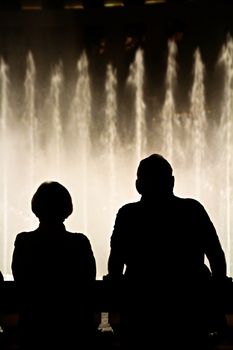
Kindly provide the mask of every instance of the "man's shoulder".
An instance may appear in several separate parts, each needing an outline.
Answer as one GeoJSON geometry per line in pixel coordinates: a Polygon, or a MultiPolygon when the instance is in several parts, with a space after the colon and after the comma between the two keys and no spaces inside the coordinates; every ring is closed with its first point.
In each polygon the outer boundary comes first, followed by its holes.
{"type": "Polygon", "coordinates": [[[190,197],[185,198],[176,196],[174,196],[174,202],[175,202],[177,206],[181,206],[183,208],[187,208],[187,210],[200,211],[204,210],[204,208],[202,204],[197,200],[193,198],[188,198],[190,197]]]}
{"type": "Polygon", "coordinates": [[[124,204],[119,210],[119,212],[129,212],[137,210],[140,206],[140,201],[136,201],[138,202],[132,202],[124,204]]]}
{"type": "Polygon", "coordinates": [[[129,217],[137,217],[137,214],[140,210],[140,202],[130,202],[125,204],[119,208],[117,214],[117,218],[118,220],[122,220],[129,219],[129,217]]]}

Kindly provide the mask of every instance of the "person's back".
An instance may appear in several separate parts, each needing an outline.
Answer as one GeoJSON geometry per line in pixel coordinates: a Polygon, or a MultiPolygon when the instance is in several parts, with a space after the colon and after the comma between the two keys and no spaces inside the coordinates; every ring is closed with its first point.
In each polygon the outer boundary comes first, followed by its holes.
{"type": "Polygon", "coordinates": [[[208,296],[206,269],[204,262],[205,255],[209,260],[210,266],[213,277],[220,280],[224,279],[226,275],[226,266],[224,254],[214,227],[202,205],[193,199],[184,199],[174,196],[173,191],[174,180],[171,167],[165,159],[158,155],[152,155],[141,162],[138,171],[136,185],[139,192],[142,196],[140,201],[123,206],[118,212],[111,240],[111,250],[108,265],[110,278],[114,280],[120,279],[125,265],[124,282],[126,286],[123,297],[123,331],[127,346],[140,343],[149,344],[154,338],[161,341],[165,340],[164,348],[168,348],[175,340],[181,347],[182,337],[184,341],[184,347],[188,347],[185,341],[190,340],[192,333],[205,331],[206,321],[203,308],[208,296]]]}
{"type": "MultiPolygon", "coordinates": [[[[125,277],[131,280],[136,280],[149,277],[155,273],[158,277],[168,279],[176,278],[175,280],[189,277],[193,280],[197,274],[197,279],[204,262],[204,255],[207,250],[211,254],[219,245],[219,241],[216,235],[212,236],[210,242],[208,239],[208,232],[215,230],[202,205],[196,201],[191,199],[184,199],[174,196],[165,202],[154,203],[153,206],[148,205],[142,201],[128,204],[122,207],[118,213],[111,244],[114,245],[120,236],[126,267],[125,277]]],[[[218,250],[219,259],[222,259],[222,251],[218,250]]],[[[216,260],[216,267],[218,270],[218,263],[216,260]]],[[[214,255],[213,259],[218,259],[214,255]]]]}
{"type": "Polygon", "coordinates": [[[93,282],[95,281],[96,271],[95,261],[89,240],[84,234],[67,232],[63,223],[64,219],[72,213],[72,203],[67,190],[60,184],[52,182],[42,184],[37,191],[32,200],[32,209],[40,221],[40,225],[35,231],[19,233],[16,238],[12,262],[12,269],[14,278],[19,290],[22,310],[19,324],[22,349],[59,349],[64,348],[71,349],[78,344],[81,349],[87,348],[92,335],[94,335],[94,315],[90,301],[93,282]]]}

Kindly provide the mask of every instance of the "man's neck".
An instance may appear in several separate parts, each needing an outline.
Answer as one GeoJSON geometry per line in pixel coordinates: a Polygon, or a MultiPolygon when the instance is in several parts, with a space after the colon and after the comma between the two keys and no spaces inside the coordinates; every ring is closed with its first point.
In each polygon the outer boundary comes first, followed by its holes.
{"type": "Polygon", "coordinates": [[[141,202],[144,203],[152,204],[157,203],[163,203],[171,200],[174,196],[174,194],[172,193],[165,193],[167,194],[147,195],[142,195],[141,198],[141,202]]]}

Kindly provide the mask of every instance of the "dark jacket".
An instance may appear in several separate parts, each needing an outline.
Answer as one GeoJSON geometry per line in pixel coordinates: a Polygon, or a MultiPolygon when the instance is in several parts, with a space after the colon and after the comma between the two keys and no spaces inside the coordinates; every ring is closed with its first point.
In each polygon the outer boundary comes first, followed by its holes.
{"type": "Polygon", "coordinates": [[[175,347],[186,350],[188,345],[189,349],[202,349],[202,345],[205,341],[210,323],[210,311],[216,307],[215,292],[211,296],[210,277],[219,282],[224,281],[226,277],[226,265],[225,256],[215,229],[205,209],[198,201],[191,199],[183,199],[173,195],[168,198],[158,201],[151,202],[145,201],[142,196],[141,201],[124,205],[118,212],[111,238],[111,247],[108,265],[108,278],[121,286],[119,297],[121,308],[121,330],[123,345],[126,349],[136,347],[148,348],[155,342],[164,344],[166,350],[175,347]],[[210,268],[210,272],[205,264],[207,258],[210,268]]]}
{"type": "Polygon", "coordinates": [[[155,203],[147,203],[142,200],[138,202],[127,204],[120,209],[117,215],[111,239],[111,253],[109,261],[109,274],[119,274],[123,272],[123,266],[126,266],[125,276],[129,279],[150,278],[182,279],[190,277],[192,279],[196,277],[201,272],[205,257],[208,259],[212,274],[216,278],[224,278],[226,275],[226,265],[225,256],[215,229],[205,209],[198,201],[191,199],[183,199],[172,195],[169,199],[155,203]]]}
{"type": "Polygon", "coordinates": [[[30,232],[23,232],[18,234],[15,241],[15,246],[13,254],[12,267],[13,276],[19,291],[19,297],[21,308],[20,322],[21,340],[23,347],[28,348],[37,346],[38,348],[61,348],[69,345],[71,348],[75,342],[85,341],[89,338],[93,324],[93,312],[91,303],[92,297],[92,289],[96,274],[96,266],[94,257],[89,240],[84,234],[67,232],[62,224],[49,226],[41,224],[37,230],[30,232]]]}

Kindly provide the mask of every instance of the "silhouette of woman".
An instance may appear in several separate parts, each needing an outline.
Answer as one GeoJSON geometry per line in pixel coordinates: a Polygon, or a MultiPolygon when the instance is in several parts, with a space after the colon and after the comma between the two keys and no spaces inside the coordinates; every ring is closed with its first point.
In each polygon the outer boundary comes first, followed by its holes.
{"type": "Polygon", "coordinates": [[[67,232],[63,222],[73,211],[72,199],[67,189],[58,182],[44,182],[39,187],[33,197],[31,203],[32,212],[39,218],[39,226],[35,231],[19,233],[16,238],[12,261],[12,270],[19,294],[21,309],[19,323],[20,345],[22,349],[72,349],[79,345],[79,349],[88,349],[94,336],[95,330],[91,301],[92,287],[96,277],[96,263],[89,240],[84,234],[67,232]]]}

